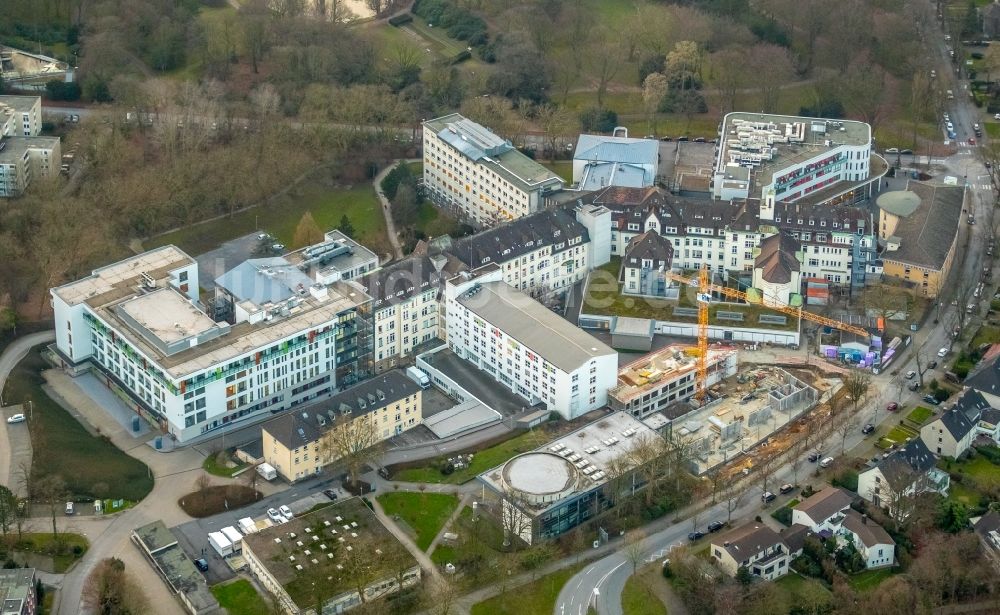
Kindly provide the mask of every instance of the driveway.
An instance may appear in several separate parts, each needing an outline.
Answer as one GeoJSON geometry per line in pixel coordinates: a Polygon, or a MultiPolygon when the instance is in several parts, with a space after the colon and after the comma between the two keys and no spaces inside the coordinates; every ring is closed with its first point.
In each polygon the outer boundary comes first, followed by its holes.
{"type": "MultiPolygon", "coordinates": [[[[55,331],[45,331],[24,336],[11,343],[0,356],[0,393],[2,393],[7,379],[14,368],[28,353],[33,346],[54,341],[55,337],[55,331]]],[[[13,413],[4,412],[4,420],[0,420],[0,484],[13,488],[17,487],[18,480],[12,480],[16,465],[13,460],[15,449],[10,439],[11,435],[19,437],[28,435],[25,424],[7,426],[6,417],[13,413]]],[[[0,400],[1,407],[6,400],[0,400]]]]}

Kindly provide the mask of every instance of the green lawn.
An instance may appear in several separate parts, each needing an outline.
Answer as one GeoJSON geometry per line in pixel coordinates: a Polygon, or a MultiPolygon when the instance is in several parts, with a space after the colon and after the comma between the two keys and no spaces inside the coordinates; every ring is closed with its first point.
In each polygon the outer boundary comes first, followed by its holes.
{"type": "Polygon", "coordinates": [[[919,436],[919,433],[914,429],[904,425],[897,425],[890,430],[886,435],[885,438],[893,442],[900,444],[904,443],[907,438],[914,438],[919,436]]]}
{"type": "Polygon", "coordinates": [[[623,612],[629,615],[667,615],[667,610],[658,597],[647,587],[642,583],[641,579],[633,574],[626,582],[621,598],[621,604],[623,612]]]}
{"type": "Polygon", "coordinates": [[[526,432],[499,444],[475,453],[471,464],[446,476],[433,466],[427,466],[415,468],[401,469],[393,474],[392,479],[404,482],[415,482],[461,484],[473,479],[479,474],[502,463],[517,454],[532,450],[545,443],[548,439],[542,431],[535,430],[526,432]]]}
{"type": "Polygon", "coordinates": [[[979,328],[970,345],[971,348],[977,348],[984,344],[991,344],[1000,342],[1000,327],[997,327],[988,325],[984,325],[979,328]]]}
{"type": "Polygon", "coordinates": [[[558,175],[568,183],[572,183],[573,179],[573,160],[559,160],[551,162],[541,161],[544,166],[558,175]]]}
{"type": "Polygon", "coordinates": [[[457,232],[460,223],[453,217],[428,201],[425,201],[420,204],[416,228],[429,238],[432,238],[447,234],[453,235],[457,232]]]}
{"type": "MultiPolygon", "coordinates": [[[[64,574],[73,563],[83,557],[89,547],[88,539],[79,534],[71,533],[60,533],[58,544],[50,533],[26,533],[14,545],[14,550],[33,553],[53,558],[53,570],[46,571],[57,574],[64,574]]],[[[16,538],[16,533],[12,533],[11,538],[16,538]]]]}
{"type": "Polygon", "coordinates": [[[450,494],[409,492],[394,492],[380,494],[377,499],[387,515],[400,517],[416,533],[415,542],[422,551],[426,551],[458,504],[458,497],[450,494]]]}
{"type": "Polygon", "coordinates": [[[893,569],[880,569],[876,570],[869,570],[853,575],[848,578],[848,583],[855,591],[862,592],[870,591],[894,574],[893,569]]]}
{"type": "Polygon", "coordinates": [[[212,586],[211,591],[218,601],[220,605],[228,611],[229,615],[268,615],[271,611],[266,603],[247,579],[239,579],[231,583],[212,586]]]}
{"type": "MultiPolygon", "coordinates": [[[[831,592],[818,580],[801,576],[793,572],[777,580],[775,585],[788,594],[787,604],[800,606],[805,605],[821,605],[827,603],[831,596],[831,592]]],[[[822,609],[816,609],[816,612],[822,612],[822,609]]]]}
{"type": "MultiPolygon", "coordinates": [[[[248,464],[240,462],[233,467],[230,467],[224,464],[220,464],[216,455],[211,454],[203,461],[203,469],[210,474],[221,477],[230,478],[237,472],[247,467],[248,464]]],[[[231,458],[227,453],[227,459],[231,458]]]]}
{"type": "Polygon", "coordinates": [[[386,251],[388,245],[384,219],[372,186],[366,183],[350,187],[334,188],[325,186],[317,180],[307,180],[289,192],[264,205],[213,221],[184,228],[146,240],[143,247],[149,249],[173,243],[190,254],[197,255],[216,248],[222,243],[258,230],[266,230],[287,246],[291,246],[296,226],[305,212],[311,212],[321,230],[329,230],[338,227],[342,217],[346,214],[355,230],[355,239],[380,254],[386,251]]]}
{"type": "Polygon", "coordinates": [[[478,557],[491,558],[508,550],[503,548],[504,536],[504,530],[497,524],[493,518],[486,515],[480,515],[478,519],[473,519],[473,512],[471,506],[465,506],[448,531],[455,533],[459,538],[452,544],[439,543],[431,554],[431,559],[434,563],[442,566],[450,562],[456,564],[478,557]]]}
{"type": "Polygon", "coordinates": [[[992,121],[990,122],[985,122],[984,125],[985,132],[992,138],[1000,137],[1000,122],[992,121]]]}
{"type": "Polygon", "coordinates": [[[33,402],[32,416],[29,420],[29,430],[33,448],[32,473],[34,477],[58,475],[65,481],[68,492],[74,498],[110,497],[136,501],[143,499],[152,489],[153,481],[145,464],[121,451],[108,440],[90,435],[79,422],[45,394],[41,387],[44,382],[40,372],[48,367],[36,348],[14,369],[2,394],[6,403],[20,403],[29,399],[33,402]]]}
{"type": "Polygon", "coordinates": [[[561,589],[577,571],[581,569],[583,565],[577,565],[570,568],[563,569],[538,579],[533,582],[514,588],[507,589],[504,593],[472,606],[470,615],[550,615],[554,612],[556,600],[561,589]]]}
{"type": "Polygon", "coordinates": [[[444,544],[439,544],[431,554],[431,560],[436,564],[442,566],[448,563],[453,563],[457,561],[458,551],[452,546],[444,544]]]}
{"type": "Polygon", "coordinates": [[[917,425],[922,425],[932,416],[933,412],[929,407],[917,406],[907,417],[907,419],[917,425]]]}

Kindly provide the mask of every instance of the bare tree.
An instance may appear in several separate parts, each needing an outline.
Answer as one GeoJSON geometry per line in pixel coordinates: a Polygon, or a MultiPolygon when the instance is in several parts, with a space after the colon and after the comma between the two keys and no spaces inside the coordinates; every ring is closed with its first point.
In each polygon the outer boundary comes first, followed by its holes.
{"type": "Polygon", "coordinates": [[[632,566],[632,575],[636,573],[638,566],[642,564],[644,560],[645,542],[646,534],[640,529],[634,529],[626,532],[624,549],[626,559],[632,566]]]}
{"type": "MultiPolygon", "coordinates": [[[[591,72],[596,76],[597,82],[596,94],[598,107],[603,107],[605,97],[609,84],[616,76],[622,65],[624,58],[623,49],[618,45],[613,43],[609,45],[589,45],[589,63],[591,67],[591,72]]],[[[613,41],[617,39],[609,29],[603,27],[598,29],[597,35],[602,40],[613,41]]]]}
{"type": "Polygon", "coordinates": [[[724,484],[720,492],[720,499],[725,505],[727,516],[727,524],[731,523],[732,519],[732,513],[740,506],[747,491],[746,486],[742,484],[738,474],[729,477],[724,484]]]}
{"type": "MultiPolygon", "coordinates": [[[[848,394],[851,398],[854,410],[856,412],[859,404],[866,394],[871,381],[871,375],[867,372],[855,369],[843,380],[843,385],[848,394]]],[[[833,414],[833,409],[831,405],[831,414],[833,414]]]]}
{"type": "Polygon", "coordinates": [[[756,476],[756,479],[760,486],[761,493],[768,492],[769,481],[778,466],[778,455],[767,455],[760,453],[757,459],[753,470],[756,476]]]}
{"type": "Polygon", "coordinates": [[[501,524],[504,534],[504,547],[515,546],[519,542],[530,543],[532,539],[533,527],[533,517],[526,511],[530,509],[530,504],[521,491],[505,485],[500,505],[501,511],[501,524]]]}
{"type": "Polygon", "coordinates": [[[809,441],[807,435],[810,429],[806,428],[803,432],[799,433],[792,441],[788,450],[790,458],[788,462],[791,467],[793,474],[793,484],[798,484],[797,478],[799,469],[802,463],[802,459],[809,447],[809,441]]]}
{"type": "Polygon", "coordinates": [[[377,463],[384,451],[384,446],[377,424],[370,414],[355,418],[346,417],[339,421],[323,435],[320,441],[320,453],[324,462],[342,461],[347,467],[351,483],[356,485],[362,469],[365,465],[377,463]]]}
{"type": "Polygon", "coordinates": [[[846,451],[846,439],[848,435],[857,429],[859,422],[856,415],[851,415],[844,418],[838,426],[837,430],[841,437],[842,442],[841,455],[843,455],[846,451]]]}
{"type": "Polygon", "coordinates": [[[100,615],[139,615],[149,612],[150,607],[148,600],[140,587],[126,572],[124,563],[116,558],[107,558],[98,563],[85,581],[81,595],[81,605],[100,615]]]}
{"type": "Polygon", "coordinates": [[[18,513],[18,499],[14,493],[6,486],[0,485],[0,530],[5,538],[6,538],[15,522],[15,517],[18,513]]]}
{"type": "Polygon", "coordinates": [[[668,80],[666,76],[657,72],[653,72],[646,77],[643,83],[643,101],[648,119],[648,126],[650,133],[655,135],[657,132],[657,114],[660,105],[668,90],[668,80]]]}
{"type": "Polygon", "coordinates": [[[52,535],[57,542],[59,538],[57,523],[58,515],[67,498],[67,491],[64,479],[58,475],[49,475],[36,480],[34,486],[35,490],[32,496],[34,500],[46,506],[50,514],[52,529],[52,535]]]}

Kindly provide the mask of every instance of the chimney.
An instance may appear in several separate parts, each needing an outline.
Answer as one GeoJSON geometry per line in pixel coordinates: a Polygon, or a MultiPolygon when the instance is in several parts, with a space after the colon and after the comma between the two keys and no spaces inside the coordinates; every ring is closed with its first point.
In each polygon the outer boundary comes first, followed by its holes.
{"type": "Polygon", "coordinates": [[[866,525],[868,520],[867,514],[863,514],[862,517],[863,524],[866,525]]]}

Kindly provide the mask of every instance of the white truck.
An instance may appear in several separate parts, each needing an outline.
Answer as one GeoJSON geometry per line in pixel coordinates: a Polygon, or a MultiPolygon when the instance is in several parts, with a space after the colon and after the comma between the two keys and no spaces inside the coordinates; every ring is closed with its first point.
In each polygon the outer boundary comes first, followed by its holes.
{"type": "Polygon", "coordinates": [[[239,552],[242,548],[242,533],[233,526],[228,526],[221,529],[223,534],[231,544],[232,552],[239,552]]]}
{"type": "Polygon", "coordinates": [[[250,517],[238,519],[238,524],[240,531],[244,534],[248,534],[255,533],[258,531],[255,521],[250,517]]]}
{"type": "Polygon", "coordinates": [[[256,468],[257,473],[266,480],[271,481],[277,477],[277,472],[274,467],[267,463],[260,463],[256,468]]]}
{"type": "Polygon", "coordinates": [[[430,386],[430,379],[426,372],[419,368],[414,366],[406,368],[406,375],[415,382],[423,389],[428,389],[430,386]]]}
{"type": "Polygon", "coordinates": [[[221,532],[210,532],[208,535],[209,542],[213,549],[222,557],[227,557],[233,553],[233,546],[230,540],[221,532]]]}

